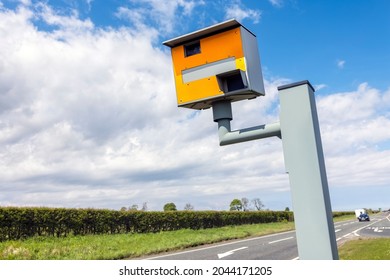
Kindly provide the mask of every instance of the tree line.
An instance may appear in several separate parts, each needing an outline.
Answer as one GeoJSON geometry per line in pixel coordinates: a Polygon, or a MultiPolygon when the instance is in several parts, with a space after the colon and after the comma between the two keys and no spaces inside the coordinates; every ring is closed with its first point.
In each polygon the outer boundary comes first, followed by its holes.
{"type": "Polygon", "coordinates": [[[259,211],[264,209],[265,205],[263,203],[260,198],[255,198],[251,200],[245,197],[244,197],[240,199],[236,198],[231,201],[230,206],[230,211],[246,211],[255,210],[259,211]]]}
{"type": "MultiPolygon", "coordinates": [[[[232,200],[229,206],[229,211],[250,211],[255,210],[257,211],[264,210],[265,205],[260,198],[255,198],[251,200],[245,197],[240,199],[236,198],[232,200]]],[[[124,211],[147,211],[148,209],[147,202],[144,202],[141,208],[139,208],[138,204],[134,204],[129,207],[123,207],[119,210],[124,211]]],[[[163,211],[177,211],[178,209],[175,203],[169,202],[163,205],[163,211]]],[[[183,209],[189,211],[195,210],[195,207],[190,203],[186,203],[183,209]]],[[[285,211],[289,211],[289,207],[286,207],[285,211]]]]}
{"type": "MultiPolygon", "coordinates": [[[[121,207],[120,211],[147,211],[148,209],[147,202],[145,202],[142,204],[142,208],[139,208],[138,204],[134,204],[129,207],[121,207]]],[[[176,204],[172,202],[171,202],[164,204],[163,209],[165,211],[176,211],[178,210],[176,204]]],[[[195,209],[193,205],[187,202],[183,209],[184,210],[190,211],[195,209]]]]}

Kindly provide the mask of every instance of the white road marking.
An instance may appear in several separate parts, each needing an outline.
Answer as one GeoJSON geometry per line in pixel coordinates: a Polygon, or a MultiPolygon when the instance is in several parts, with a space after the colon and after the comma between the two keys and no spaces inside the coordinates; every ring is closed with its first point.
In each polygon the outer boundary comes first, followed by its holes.
{"type": "Polygon", "coordinates": [[[355,223],[357,221],[352,221],[354,222],[350,222],[342,224],[342,226],[343,226],[355,223]]]}
{"type": "Polygon", "coordinates": [[[289,237],[287,238],[281,239],[269,242],[268,244],[271,244],[281,242],[287,240],[295,238],[293,237],[289,237]]]}
{"type": "Polygon", "coordinates": [[[278,233],[257,237],[245,239],[240,240],[216,245],[208,246],[201,248],[183,251],[175,253],[172,253],[164,255],[158,255],[154,257],[145,258],[144,260],[150,260],[159,258],[164,257],[172,256],[190,253],[200,251],[208,250],[214,248],[221,247],[229,245],[241,243],[250,241],[262,239],[274,236],[277,236],[295,232],[294,230],[290,231],[278,233]]]}
{"type": "Polygon", "coordinates": [[[381,229],[378,227],[373,227],[372,230],[373,228],[374,232],[378,232],[379,233],[383,232],[383,229],[381,229]]]}
{"type": "Polygon", "coordinates": [[[242,248],[238,248],[224,253],[218,254],[218,258],[220,259],[228,256],[233,254],[235,252],[241,250],[249,248],[247,247],[240,247],[242,248]]]}
{"type": "MultiPolygon", "coordinates": [[[[361,230],[365,228],[368,228],[374,224],[378,222],[378,221],[374,221],[376,222],[373,222],[369,224],[355,230],[350,233],[347,234],[342,236],[342,237],[336,239],[336,241],[338,241],[342,239],[347,237],[352,234],[359,237],[360,235],[357,233],[361,230]]],[[[378,220],[380,221],[382,220],[378,220]]]]}
{"type": "Polygon", "coordinates": [[[339,229],[335,230],[335,232],[336,233],[342,230],[343,229],[339,229]]]}

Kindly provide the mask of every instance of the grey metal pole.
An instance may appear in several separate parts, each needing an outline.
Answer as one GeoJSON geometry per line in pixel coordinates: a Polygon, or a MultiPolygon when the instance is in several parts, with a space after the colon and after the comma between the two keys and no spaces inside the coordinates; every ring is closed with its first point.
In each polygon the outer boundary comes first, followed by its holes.
{"type": "Polygon", "coordinates": [[[289,175],[297,239],[299,258],[305,260],[333,260],[338,259],[338,254],[331,207],[328,185],[321,141],[320,132],[313,88],[308,81],[304,81],[279,87],[280,101],[280,121],[286,171],[289,175]]]}

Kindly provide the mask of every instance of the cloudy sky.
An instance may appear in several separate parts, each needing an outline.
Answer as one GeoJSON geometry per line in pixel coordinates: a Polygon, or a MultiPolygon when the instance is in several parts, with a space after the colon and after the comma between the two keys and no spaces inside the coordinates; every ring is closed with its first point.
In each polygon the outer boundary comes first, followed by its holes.
{"type": "Polygon", "coordinates": [[[365,1],[361,0],[347,1],[270,0],[252,1],[236,0],[216,1],[168,0],[45,0],[0,0],[0,206],[15,206],[86,207],[116,209],[146,202],[149,210],[162,210],[164,203],[174,202],[180,210],[189,202],[197,210],[227,210],[233,198],[260,198],[267,208],[277,210],[292,206],[288,176],[285,172],[281,140],[273,138],[222,147],[218,145],[217,127],[213,120],[211,110],[195,111],[177,107],[169,47],[162,46],[163,41],[234,17],[257,35],[266,91],[265,97],[233,104],[233,130],[279,121],[278,86],[307,79],[316,87],[316,98],[333,210],[352,210],[356,208],[390,208],[390,2],[385,0],[365,1]]]}

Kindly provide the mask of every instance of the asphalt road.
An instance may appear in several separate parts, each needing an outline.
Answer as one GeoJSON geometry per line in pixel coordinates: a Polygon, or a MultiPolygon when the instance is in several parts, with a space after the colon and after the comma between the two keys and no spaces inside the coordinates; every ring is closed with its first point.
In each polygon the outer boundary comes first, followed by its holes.
{"type": "MultiPolygon", "coordinates": [[[[271,260],[287,260],[298,259],[298,254],[295,231],[287,232],[229,242],[220,243],[216,245],[198,247],[194,249],[149,257],[146,259],[177,260],[271,260]]],[[[335,223],[335,227],[336,237],[338,244],[342,243],[360,236],[377,237],[390,237],[390,213],[386,212],[371,216],[371,222],[359,222],[356,220],[352,220],[335,223]]]]}

